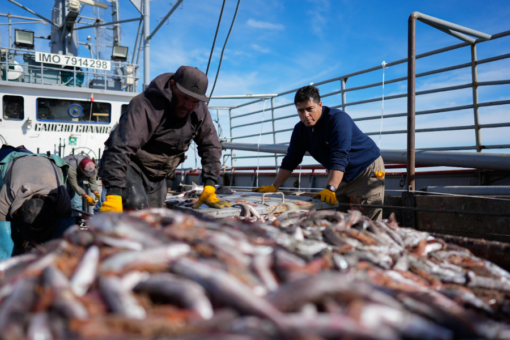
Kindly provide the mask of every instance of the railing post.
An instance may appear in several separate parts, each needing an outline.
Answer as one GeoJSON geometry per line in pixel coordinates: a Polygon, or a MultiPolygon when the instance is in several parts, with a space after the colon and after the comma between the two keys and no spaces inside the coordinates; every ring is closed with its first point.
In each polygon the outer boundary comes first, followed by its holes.
{"type": "Polygon", "coordinates": [[[477,67],[477,63],[476,44],[471,44],[471,61],[473,93],[473,102],[474,122],[475,128],[476,148],[477,152],[482,152],[481,143],[481,138],[479,118],[478,95],[478,90],[477,67]]]}
{"type": "Polygon", "coordinates": [[[343,78],[340,80],[341,84],[342,105],[342,109],[345,113],[346,107],[346,91],[345,93],[346,78],[343,78]]]}
{"type": "Polygon", "coordinates": [[[408,72],[407,83],[408,81],[407,102],[408,115],[407,124],[407,176],[408,180],[406,189],[411,190],[415,190],[415,112],[415,103],[416,69],[416,16],[414,13],[410,15],[408,22],[408,72]]]}
{"type": "MultiPolygon", "coordinates": [[[[271,106],[272,120],[273,138],[273,144],[275,144],[277,143],[276,136],[276,132],[275,134],[276,129],[275,124],[274,103],[274,97],[272,97],[271,100],[271,106]]],[[[274,158],[275,160],[275,171],[278,172],[278,157],[276,153],[274,158]]]]}
{"type": "MultiPolygon", "coordinates": [[[[231,140],[232,142],[234,138],[233,137],[232,119],[232,110],[233,109],[229,108],[229,118],[230,124],[229,122],[230,128],[230,134],[231,140]]],[[[231,169],[235,168],[234,167],[234,163],[233,150],[231,150],[231,169]]]]}

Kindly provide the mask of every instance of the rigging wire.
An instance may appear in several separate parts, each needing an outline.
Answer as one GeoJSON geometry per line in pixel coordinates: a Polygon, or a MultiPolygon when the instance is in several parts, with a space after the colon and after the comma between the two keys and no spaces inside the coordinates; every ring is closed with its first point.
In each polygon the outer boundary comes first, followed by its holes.
{"type": "Polygon", "coordinates": [[[259,151],[261,137],[263,129],[265,108],[267,98],[264,98],[263,108],[262,112],[262,116],[260,132],[258,141],[257,146],[257,164],[256,183],[256,187],[258,187],[259,170],[260,156],[260,149],[259,151]]]}
{"type": "Polygon", "coordinates": [[[220,26],[221,21],[223,13],[226,0],[223,0],[223,2],[220,14],[216,31],[213,42],[212,46],[208,63],[206,71],[206,76],[208,75],[208,71],[210,66],[211,61],[217,37],[220,26]]]}
{"type": "Polygon", "coordinates": [[[222,63],[223,56],[233,27],[236,19],[241,0],[238,0],[237,6],[235,12],[229,31],[222,50],[219,63],[218,68],[213,85],[209,98],[208,103],[209,103],[213,94],[221,67],[222,63]]]}
{"type": "Polygon", "coordinates": [[[383,72],[382,77],[382,103],[381,120],[380,133],[379,137],[378,146],[380,148],[383,125],[384,109],[384,90],[385,72],[386,64],[384,60],[382,63],[382,68],[383,72]]]}

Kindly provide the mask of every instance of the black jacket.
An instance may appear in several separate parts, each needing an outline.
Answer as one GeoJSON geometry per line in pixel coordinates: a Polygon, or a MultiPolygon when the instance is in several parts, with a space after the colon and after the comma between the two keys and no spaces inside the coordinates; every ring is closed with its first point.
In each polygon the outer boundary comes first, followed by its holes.
{"type": "Polygon", "coordinates": [[[105,186],[112,194],[119,188],[125,188],[125,177],[127,168],[130,162],[135,162],[149,179],[153,181],[159,181],[174,171],[180,163],[184,161],[184,154],[188,149],[192,138],[198,146],[198,152],[202,162],[202,174],[204,183],[208,185],[216,184],[220,171],[221,146],[210,114],[204,102],[200,102],[195,110],[185,118],[181,119],[176,118],[171,107],[172,94],[169,81],[174,73],[165,73],[154,79],[146,90],[131,100],[126,112],[122,115],[118,126],[114,129],[106,142],[99,173],[105,186]]]}

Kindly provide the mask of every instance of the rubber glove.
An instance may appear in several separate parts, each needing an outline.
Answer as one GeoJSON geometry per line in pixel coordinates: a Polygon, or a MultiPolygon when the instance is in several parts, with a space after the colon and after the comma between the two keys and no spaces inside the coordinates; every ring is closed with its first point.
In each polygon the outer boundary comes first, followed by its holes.
{"type": "Polygon", "coordinates": [[[107,195],[106,198],[99,211],[101,212],[105,212],[120,213],[123,211],[122,201],[122,197],[117,195],[107,195]]]}
{"type": "Polygon", "coordinates": [[[382,171],[379,171],[375,172],[376,176],[380,179],[384,178],[385,174],[385,172],[381,170],[382,171]]]}
{"type": "Polygon", "coordinates": [[[225,207],[231,207],[231,203],[227,201],[223,201],[218,198],[215,193],[215,187],[213,186],[209,185],[205,186],[203,191],[198,201],[193,207],[195,209],[200,207],[204,203],[210,207],[213,208],[221,209],[225,207]]]}
{"type": "Polygon", "coordinates": [[[336,193],[328,189],[325,189],[320,192],[314,195],[313,198],[321,198],[321,201],[325,202],[329,204],[337,204],[338,202],[336,197],[336,193]]]}
{"type": "Polygon", "coordinates": [[[101,195],[102,194],[98,191],[97,191],[95,192],[94,193],[97,201],[98,199],[99,201],[99,199],[101,195]]]}
{"type": "Polygon", "coordinates": [[[269,192],[276,192],[278,189],[272,184],[273,185],[265,186],[261,186],[256,188],[251,191],[253,192],[262,192],[260,193],[269,192]]]}
{"type": "Polygon", "coordinates": [[[96,204],[96,200],[90,196],[86,196],[86,199],[89,206],[95,206],[96,204]]]}

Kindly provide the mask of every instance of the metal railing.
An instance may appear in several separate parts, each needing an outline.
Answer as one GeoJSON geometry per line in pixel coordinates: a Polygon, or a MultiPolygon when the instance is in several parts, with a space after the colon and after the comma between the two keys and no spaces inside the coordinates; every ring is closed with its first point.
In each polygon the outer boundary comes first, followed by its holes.
{"type": "MultiPolygon", "coordinates": [[[[510,79],[478,82],[477,71],[477,66],[496,61],[510,58],[510,53],[495,56],[478,60],[476,54],[476,45],[488,41],[510,36],[510,30],[476,40],[456,32],[447,32],[466,42],[415,55],[415,60],[466,47],[471,45],[471,62],[435,69],[425,72],[415,74],[416,78],[423,77],[471,67],[472,81],[461,85],[443,87],[415,92],[414,96],[472,88],[472,104],[439,108],[430,110],[416,111],[415,115],[425,115],[463,110],[468,109],[473,109],[474,119],[475,124],[471,125],[452,126],[416,129],[412,134],[414,140],[414,133],[445,131],[474,130],[476,145],[427,148],[423,148],[419,150],[449,151],[456,150],[475,150],[480,153],[483,149],[493,149],[510,148],[510,144],[482,144],[480,133],[481,129],[497,128],[510,126],[510,121],[492,124],[481,124],[478,115],[478,108],[510,104],[510,100],[502,100],[482,102],[478,102],[478,87],[510,84],[510,79]]],[[[272,143],[277,144],[277,134],[293,131],[293,127],[277,129],[275,122],[289,118],[298,117],[296,113],[275,118],[275,111],[281,109],[294,106],[293,102],[275,106],[275,99],[295,92],[299,89],[292,89],[278,94],[216,96],[212,99],[245,99],[256,98],[258,99],[237,105],[227,106],[209,106],[210,109],[225,110],[229,111],[231,141],[254,137],[272,135],[272,143]],[[265,119],[239,124],[235,124],[239,118],[252,116],[264,112],[260,109],[235,115],[235,111],[261,102],[270,99],[270,107],[265,111],[270,111],[272,117],[265,119]],[[235,129],[262,124],[272,122],[271,131],[241,135],[235,135],[235,129]]],[[[346,98],[346,93],[407,81],[408,77],[401,77],[350,88],[346,87],[347,80],[354,77],[401,64],[407,63],[408,58],[395,61],[347,74],[313,84],[317,86],[338,82],[341,89],[321,95],[321,99],[340,94],[341,103],[330,107],[345,109],[350,106],[390,100],[409,97],[407,92],[388,96],[371,98],[350,102],[346,98]]],[[[406,134],[409,130],[375,131],[364,132],[368,135],[385,135],[406,134]]],[[[352,119],[356,122],[382,119],[380,115],[372,115],[352,119]]],[[[253,158],[253,156],[236,156],[232,153],[224,156],[224,162],[230,155],[231,165],[234,168],[234,159],[253,158]]],[[[389,119],[408,116],[408,112],[385,114],[383,119],[389,119]]],[[[277,155],[263,155],[264,158],[275,157],[275,167],[279,165],[277,155]]],[[[435,28],[445,31],[436,24],[435,28]]],[[[267,139],[264,144],[268,143],[267,139]]]]}
{"type": "Polygon", "coordinates": [[[139,66],[131,63],[111,61],[111,70],[104,70],[84,67],[70,66],[65,68],[59,65],[40,63],[35,61],[35,51],[25,49],[9,48],[0,48],[0,80],[12,82],[58,86],[63,86],[83,88],[91,88],[107,90],[123,91],[137,93],[138,71],[139,66]],[[122,70],[126,70],[129,68],[133,71],[129,74],[125,74],[122,70]],[[16,76],[16,79],[9,80],[9,74],[16,76]]]}

